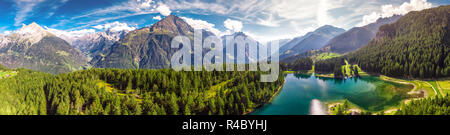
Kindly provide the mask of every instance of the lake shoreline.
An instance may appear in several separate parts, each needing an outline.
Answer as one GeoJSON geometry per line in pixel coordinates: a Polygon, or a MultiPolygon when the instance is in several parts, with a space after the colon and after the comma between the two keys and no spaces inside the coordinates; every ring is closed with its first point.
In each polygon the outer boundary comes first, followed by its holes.
{"type": "Polygon", "coordinates": [[[253,113],[255,110],[260,108],[267,104],[271,103],[273,101],[274,97],[275,97],[280,93],[286,82],[286,78],[283,82],[283,86],[282,84],[272,96],[268,102],[265,102],[258,105],[256,107],[245,113],[242,115],[247,115],[253,113]]]}
{"type": "MultiPolygon", "coordinates": [[[[414,87],[407,93],[410,95],[414,94],[420,91],[417,90],[418,87],[415,84],[408,81],[397,78],[390,77],[382,75],[378,74],[380,75],[371,75],[379,78],[384,81],[391,82],[399,84],[407,85],[411,85],[414,87]]],[[[362,108],[353,103],[349,102],[352,104],[350,109],[354,109],[359,110],[359,114],[360,113],[363,111],[371,112],[374,113],[378,113],[382,112],[385,114],[391,114],[391,115],[397,111],[399,109],[400,105],[390,107],[386,109],[384,109],[380,111],[369,111],[362,108]]],[[[343,104],[344,101],[343,100],[340,100],[336,101],[330,101],[325,103],[328,109],[328,113],[331,115],[333,104],[334,106],[338,105],[343,104]]],[[[425,90],[425,94],[423,97],[413,98],[408,98],[400,101],[406,104],[410,102],[410,101],[423,99],[428,97],[428,94],[425,90]]]]}
{"type": "MultiPolygon", "coordinates": [[[[278,88],[277,92],[274,93],[268,102],[263,103],[245,113],[244,115],[260,114],[261,115],[275,115],[277,114],[282,115],[284,111],[279,111],[280,107],[274,110],[269,108],[265,108],[265,105],[269,105],[273,102],[275,97],[278,96],[287,85],[302,85],[298,88],[294,87],[289,89],[299,89],[297,90],[291,91],[291,97],[283,97],[282,103],[292,107],[291,101],[286,102],[286,100],[293,100],[292,102],[293,104],[300,103],[298,107],[300,112],[292,111],[288,108],[282,108],[287,109],[285,114],[298,115],[308,115],[308,113],[301,110],[309,111],[305,106],[300,104],[310,101],[300,101],[302,102],[295,101],[297,97],[296,95],[303,95],[309,93],[303,93],[308,91],[317,89],[316,86],[319,86],[315,83],[310,83],[295,82],[301,80],[311,80],[308,82],[314,82],[317,80],[321,80],[318,82],[328,81],[327,85],[329,85],[332,87],[340,87],[338,91],[348,88],[358,81],[343,81],[344,85],[332,81],[327,79],[322,81],[322,76],[314,74],[305,74],[309,77],[304,78],[296,76],[296,73],[287,74],[287,75],[291,77],[286,77],[283,81],[283,85],[278,88]],[[288,84],[286,82],[293,79],[297,80],[288,84]],[[266,112],[267,109],[274,111],[275,112],[270,111],[266,112]],[[345,84],[346,82],[351,84],[345,84]],[[305,109],[299,109],[303,107],[305,109]],[[261,109],[261,113],[258,109],[261,109]]],[[[403,102],[409,98],[400,100],[392,105],[379,105],[384,106],[380,111],[376,110],[370,110],[362,109],[365,104],[363,104],[360,106],[352,102],[358,103],[360,99],[361,100],[366,99],[362,97],[356,99],[357,101],[350,102],[351,106],[350,111],[357,115],[363,113],[361,112],[379,113],[383,112],[387,110],[396,110],[398,107],[397,103],[403,102]]],[[[388,81],[383,80],[378,76],[363,76],[362,78],[356,77],[345,79],[361,79],[363,80],[372,78],[377,80],[382,81],[380,86],[373,90],[389,90],[392,88],[385,88],[385,85],[394,85],[399,84],[401,85],[402,93],[406,93],[406,91],[411,91],[413,85],[407,86],[403,83],[393,82],[396,84],[383,84],[382,82],[388,83],[388,81]]],[[[330,97],[325,97],[323,98],[314,96],[313,99],[318,99],[319,101],[323,101],[323,106],[326,110],[327,115],[333,115],[330,110],[330,104],[335,103],[339,104],[341,102],[345,100],[343,99],[327,99],[330,97]]],[[[367,83],[372,84],[371,82],[361,81],[362,85],[367,83]]],[[[356,88],[351,91],[358,92],[357,88],[356,88]]],[[[377,103],[370,103],[376,106],[377,106],[377,103]]],[[[367,87],[362,87],[358,89],[366,88],[367,87]]],[[[302,100],[300,96],[298,100],[302,100]]],[[[347,96],[343,95],[344,99],[347,96]]],[[[304,74],[298,74],[301,75],[306,75],[304,74]]],[[[329,78],[332,79],[337,79],[335,78],[329,78]]],[[[371,92],[372,90],[367,89],[371,92]]],[[[398,93],[394,95],[401,94],[398,93]]]]}

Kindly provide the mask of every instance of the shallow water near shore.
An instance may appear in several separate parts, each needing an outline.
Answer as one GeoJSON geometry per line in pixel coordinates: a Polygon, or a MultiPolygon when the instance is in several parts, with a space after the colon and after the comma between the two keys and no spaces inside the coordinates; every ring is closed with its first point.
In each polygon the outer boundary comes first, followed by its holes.
{"type": "Polygon", "coordinates": [[[365,110],[374,112],[383,110],[393,106],[396,106],[400,104],[402,100],[408,98],[407,92],[411,90],[413,86],[384,81],[374,76],[345,79],[340,79],[317,77],[313,75],[293,74],[289,74],[285,76],[286,81],[280,92],[274,97],[273,101],[255,110],[251,115],[308,115],[312,113],[319,114],[326,113],[323,105],[328,102],[347,99],[354,104],[365,110]]]}

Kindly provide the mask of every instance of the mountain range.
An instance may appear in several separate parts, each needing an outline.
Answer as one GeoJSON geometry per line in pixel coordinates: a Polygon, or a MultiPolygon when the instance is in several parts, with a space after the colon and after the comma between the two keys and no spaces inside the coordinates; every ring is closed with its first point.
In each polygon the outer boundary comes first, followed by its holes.
{"type": "MultiPolygon", "coordinates": [[[[23,26],[21,29],[12,34],[5,36],[0,35],[0,64],[10,68],[18,68],[23,67],[51,73],[60,73],[83,69],[87,65],[98,68],[146,69],[153,69],[166,68],[170,67],[170,60],[172,55],[180,49],[171,48],[170,45],[172,40],[175,36],[182,35],[189,37],[193,42],[194,29],[182,19],[176,16],[171,15],[150,26],[132,31],[115,31],[107,30],[103,32],[92,33],[75,39],[53,34],[35,23],[23,26]]],[[[290,40],[280,40],[280,60],[287,59],[291,59],[310,55],[312,50],[319,50],[316,52],[321,52],[348,53],[356,50],[368,43],[373,39],[382,25],[389,24],[396,22],[402,16],[394,16],[389,18],[383,18],[378,20],[374,23],[361,27],[357,27],[353,28],[348,31],[330,25],[326,25],[304,35],[290,40]]],[[[236,58],[236,54],[225,51],[225,37],[222,37],[224,48],[225,57],[236,58]]],[[[242,32],[238,32],[228,36],[236,37],[240,36],[252,38],[242,32]]],[[[208,31],[202,30],[203,39],[208,36],[214,36],[214,34],[208,31]]],[[[246,56],[252,58],[257,58],[257,56],[250,56],[248,47],[246,47],[246,56]]],[[[257,43],[257,48],[262,44],[257,43]]]]}
{"type": "Polygon", "coordinates": [[[234,60],[234,64],[235,63],[243,64],[237,61],[237,52],[238,52],[236,44],[235,47],[234,45],[235,49],[234,52],[227,52],[226,49],[227,42],[226,39],[227,36],[233,37],[234,39],[238,37],[241,37],[248,40],[252,40],[256,43],[254,47],[256,53],[251,54],[250,51],[250,45],[246,44],[244,48],[245,48],[244,53],[245,51],[245,62],[243,63],[249,63],[250,61],[251,60],[256,61],[258,60],[259,52],[259,48],[261,45],[260,43],[255,40],[251,37],[247,35],[243,32],[237,32],[230,35],[225,35],[221,38],[223,42],[224,48],[224,56],[233,60],[234,60]]]}
{"type": "MultiPolygon", "coordinates": [[[[170,67],[170,61],[173,54],[180,49],[175,48],[171,48],[171,42],[174,37],[179,35],[188,36],[193,42],[194,29],[182,19],[176,16],[170,15],[151,26],[132,31],[125,35],[124,37],[114,44],[101,56],[98,55],[93,58],[91,62],[95,67],[102,68],[121,68],[144,69],[153,69],[166,68],[170,67]]],[[[207,37],[215,34],[203,30],[202,33],[203,37],[207,37]]]]}
{"type": "Polygon", "coordinates": [[[376,22],[366,25],[362,27],[356,27],[351,29],[346,32],[339,35],[330,40],[325,47],[324,46],[321,50],[328,52],[338,53],[343,54],[345,53],[354,51],[359,48],[365,45],[375,37],[378,30],[382,25],[393,23],[398,20],[401,16],[400,15],[396,15],[391,17],[378,19],[376,22]]]}
{"type": "Polygon", "coordinates": [[[78,50],[73,48],[69,43],[62,39],[47,31],[36,23],[31,23],[30,25],[25,25],[14,33],[6,36],[0,37],[0,63],[6,67],[11,68],[26,68],[46,72],[55,74],[83,69],[87,61],[86,57],[78,50]]]}
{"type": "Polygon", "coordinates": [[[295,38],[281,47],[279,51],[280,51],[280,60],[296,55],[312,50],[319,49],[326,45],[327,42],[334,37],[340,34],[345,32],[345,30],[340,28],[335,27],[330,25],[326,25],[319,28],[312,32],[310,32],[303,36],[295,38]]]}
{"type": "MultiPolygon", "coordinates": [[[[382,25],[389,24],[396,22],[396,21],[403,16],[398,15],[394,15],[394,16],[386,18],[379,18],[376,22],[360,27],[355,27],[345,32],[334,37],[327,42],[326,45],[321,48],[317,49],[309,50],[308,51],[287,57],[283,57],[281,60],[285,62],[292,62],[299,58],[308,57],[316,55],[323,53],[336,53],[343,54],[347,53],[352,52],[362,47],[368,43],[373,39],[374,39],[378,30],[382,25]]],[[[298,38],[290,42],[293,42],[296,40],[303,40],[303,36],[298,38]]],[[[288,47],[289,45],[284,46],[288,47]]]]}
{"type": "MultiPolygon", "coordinates": [[[[105,30],[107,31],[88,34],[81,37],[69,37],[62,34],[54,34],[35,23],[27,25],[11,34],[6,36],[0,36],[0,54],[1,64],[9,68],[18,68],[22,67],[55,74],[78,70],[89,67],[103,68],[142,69],[153,69],[166,68],[170,67],[170,60],[172,55],[180,49],[171,48],[170,43],[175,36],[182,35],[189,37],[193,42],[194,29],[182,19],[176,16],[170,15],[151,26],[132,31],[117,31],[105,30]]],[[[215,36],[214,34],[205,30],[202,30],[203,39],[209,36],[215,36]]],[[[238,32],[227,36],[242,36],[245,38],[251,38],[242,32],[238,32]]],[[[225,53],[224,55],[234,59],[237,54],[229,53],[225,53]]],[[[257,55],[251,57],[246,47],[246,56],[256,59],[257,55]]],[[[202,54],[206,53],[208,49],[204,49],[202,54]]],[[[257,43],[258,47],[261,44],[257,43]]],[[[224,46],[224,53],[226,48],[224,46]]]]}
{"type": "Polygon", "coordinates": [[[356,63],[365,71],[370,72],[379,73],[390,76],[395,76],[417,78],[433,78],[446,77],[450,75],[450,13],[450,6],[441,6],[436,8],[428,9],[418,12],[411,12],[399,19],[394,23],[381,26],[378,31],[375,38],[366,45],[356,51],[351,53],[345,57],[349,59],[349,62],[356,63]]]}
{"type": "Polygon", "coordinates": [[[109,30],[107,30],[103,32],[99,32],[85,35],[76,39],[72,42],[72,46],[73,46],[81,51],[86,55],[90,57],[100,56],[104,56],[105,54],[104,53],[111,48],[111,46],[125,36],[129,31],[124,30],[120,31],[114,31],[107,29],[109,30]]]}

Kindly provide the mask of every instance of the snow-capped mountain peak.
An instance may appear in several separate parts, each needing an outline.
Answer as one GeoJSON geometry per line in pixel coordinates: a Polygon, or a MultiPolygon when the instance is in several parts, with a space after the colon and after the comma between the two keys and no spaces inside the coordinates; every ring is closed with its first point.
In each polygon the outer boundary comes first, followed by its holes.
{"type": "Polygon", "coordinates": [[[9,39],[2,35],[0,35],[0,48],[2,48],[7,45],[10,41],[9,39]]]}
{"type": "Polygon", "coordinates": [[[43,38],[49,34],[46,30],[39,25],[34,22],[28,25],[24,25],[18,30],[14,32],[15,33],[8,36],[17,41],[18,43],[22,43],[24,44],[28,43],[30,44],[34,44],[38,42],[43,38]]]}
{"type": "Polygon", "coordinates": [[[18,34],[28,34],[43,33],[47,31],[39,25],[36,23],[34,22],[28,25],[26,25],[24,24],[22,28],[15,32],[18,34]]]}

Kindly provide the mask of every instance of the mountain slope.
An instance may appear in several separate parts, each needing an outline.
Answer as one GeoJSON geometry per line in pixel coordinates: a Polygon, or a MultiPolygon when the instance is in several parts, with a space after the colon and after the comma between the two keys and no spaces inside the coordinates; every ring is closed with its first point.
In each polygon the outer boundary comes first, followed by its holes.
{"type": "Polygon", "coordinates": [[[250,54],[249,47],[248,45],[245,45],[245,63],[249,63],[251,59],[255,61],[259,60],[258,59],[259,53],[259,48],[261,45],[260,43],[256,41],[251,37],[242,32],[237,32],[230,35],[226,35],[221,38],[223,42],[224,48],[224,57],[227,57],[233,60],[235,60],[235,63],[242,64],[237,62],[237,47],[235,44],[234,48],[235,46],[234,51],[236,52],[227,52],[226,49],[226,37],[229,36],[233,37],[235,39],[238,37],[242,37],[245,39],[252,40],[256,42],[256,48],[255,46],[256,52],[256,54],[250,54]]]}
{"type": "Polygon", "coordinates": [[[284,44],[284,45],[280,47],[279,52],[281,54],[287,51],[292,48],[296,45],[300,43],[299,42],[303,41],[305,38],[310,36],[311,34],[312,36],[312,32],[311,32],[307,33],[307,34],[303,36],[297,37],[284,44]]]}
{"type": "Polygon", "coordinates": [[[92,57],[95,56],[100,55],[104,55],[103,53],[110,49],[111,46],[125,36],[129,31],[114,31],[108,30],[104,32],[99,32],[91,34],[88,34],[73,41],[72,45],[81,51],[85,54],[92,57]]]}
{"type": "Polygon", "coordinates": [[[0,35],[0,48],[2,48],[9,44],[9,42],[10,42],[8,38],[2,35],[0,35]]]}
{"type": "MultiPolygon", "coordinates": [[[[105,68],[130,68],[151,69],[166,68],[170,66],[170,60],[172,56],[178,49],[171,48],[170,45],[172,40],[175,36],[182,35],[187,36],[193,39],[194,29],[182,19],[176,16],[170,15],[151,26],[130,32],[120,40],[113,45],[105,54],[105,56],[95,56],[91,63],[95,63],[94,67],[105,68]]],[[[203,36],[205,37],[213,34],[209,32],[203,31],[203,36]]]]}
{"type": "Polygon", "coordinates": [[[8,43],[1,46],[0,49],[0,63],[6,67],[11,68],[24,68],[36,70],[55,74],[60,73],[73,71],[82,69],[86,62],[86,58],[82,53],[75,49],[65,41],[44,30],[44,29],[35,23],[23,27],[15,33],[7,36],[8,43]]]}
{"type": "Polygon", "coordinates": [[[327,42],[334,37],[346,31],[343,29],[334,27],[329,25],[326,25],[319,28],[313,32],[311,32],[302,37],[297,38],[291,41],[285,45],[280,50],[280,60],[282,60],[291,56],[297,55],[311,50],[318,49],[319,49],[326,45],[327,42]],[[286,48],[290,48],[288,50],[284,51],[286,48]]]}
{"type": "Polygon", "coordinates": [[[384,18],[378,19],[375,23],[369,24],[365,26],[361,27],[355,27],[344,33],[335,37],[329,41],[325,47],[321,49],[327,52],[341,53],[341,54],[353,51],[365,45],[371,41],[376,35],[377,30],[378,31],[379,27],[385,24],[389,24],[394,22],[398,20],[401,16],[392,16],[394,17],[384,18]]]}
{"type": "Polygon", "coordinates": [[[429,78],[446,77],[450,76],[450,58],[449,54],[450,50],[450,26],[450,6],[442,6],[437,8],[429,9],[418,12],[411,12],[401,18],[395,23],[382,26],[379,30],[375,39],[365,46],[355,52],[348,55],[347,57],[351,62],[359,64],[362,69],[366,71],[384,74],[390,76],[405,76],[417,78],[429,78]]]}

